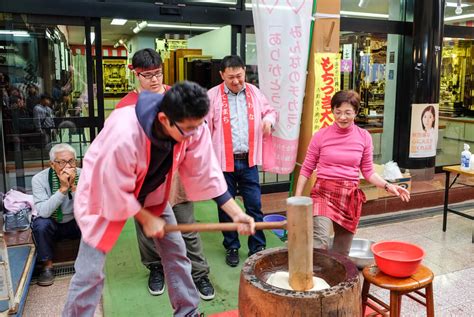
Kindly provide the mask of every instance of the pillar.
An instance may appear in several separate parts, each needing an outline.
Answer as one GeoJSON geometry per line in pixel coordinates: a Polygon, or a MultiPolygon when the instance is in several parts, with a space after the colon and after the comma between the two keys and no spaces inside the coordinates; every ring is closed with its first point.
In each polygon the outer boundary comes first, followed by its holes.
{"type": "Polygon", "coordinates": [[[403,65],[398,78],[397,93],[397,108],[395,120],[394,158],[401,167],[409,168],[413,171],[417,171],[426,176],[433,174],[435,165],[435,156],[422,158],[410,158],[409,154],[412,104],[433,103],[439,103],[441,53],[442,45],[444,12],[445,0],[426,1],[420,0],[407,0],[407,16],[410,17],[412,7],[413,19],[411,35],[403,36],[404,48],[401,57],[403,65]]]}

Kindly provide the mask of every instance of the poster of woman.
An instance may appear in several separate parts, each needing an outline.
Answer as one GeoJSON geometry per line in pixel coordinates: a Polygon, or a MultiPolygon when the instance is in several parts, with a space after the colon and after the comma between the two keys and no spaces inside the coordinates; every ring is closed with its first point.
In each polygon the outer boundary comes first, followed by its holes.
{"type": "Polygon", "coordinates": [[[438,118],[439,108],[438,104],[413,104],[412,107],[411,126],[410,135],[410,143],[409,158],[423,158],[436,156],[436,152],[438,136],[438,118]]]}

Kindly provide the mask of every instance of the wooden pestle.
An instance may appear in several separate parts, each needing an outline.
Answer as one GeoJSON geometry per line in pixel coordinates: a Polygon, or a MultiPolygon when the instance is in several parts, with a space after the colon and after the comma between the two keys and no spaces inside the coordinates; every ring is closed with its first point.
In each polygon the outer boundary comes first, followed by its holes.
{"type": "MultiPolygon", "coordinates": [[[[238,223],[194,223],[190,224],[165,225],[165,232],[171,232],[175,231],[186,232],[191,232],[214,231],[237,231],[238,223]]],[[[287,221],[280,221],[278,222],[256,222],[255,224],[256,230],[277,229],[285,229],[287,221]]]]}
{"type": "Polygon", "coordinates": [[[306,291],[313,288],[313,216],[312,207],[313,203],[311,198],[307,197],[296,196],[287,199],[287,221],[288,243],[288,257],[289,279],[289,285],[296,291],[306,291]]]}

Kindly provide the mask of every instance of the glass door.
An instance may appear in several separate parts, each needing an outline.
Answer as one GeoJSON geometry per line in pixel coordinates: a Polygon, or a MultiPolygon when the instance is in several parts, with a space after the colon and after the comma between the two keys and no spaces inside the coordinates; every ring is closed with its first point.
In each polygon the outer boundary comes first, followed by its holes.
{"type": "Polygon", "coordinates": [[[69,143],[75,148],[80,162],[90,143],[102,126],[104,118],[102,84],[102,61],[100,21],[86,18],[57,17],[17,14],[2,14],[0,18],[0,85],[1,107],[2,173],[1,192],[17,187],[27,192],[31,190],[31,179],[36,173],[49,166],[49,151],[56,143],[69,143]]]}

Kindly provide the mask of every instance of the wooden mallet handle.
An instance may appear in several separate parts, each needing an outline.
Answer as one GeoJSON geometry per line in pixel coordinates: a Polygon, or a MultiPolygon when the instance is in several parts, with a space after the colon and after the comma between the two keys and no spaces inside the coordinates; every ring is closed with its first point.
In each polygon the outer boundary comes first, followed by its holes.
{"type": "MultiPolygon", "coordinates": [[[[164,229],[166,233],[171,232],[177,231],[184,232],[191,232],[214,231],[237,231],[239,223],[192,223],[194,224],[189,224],[165,225],[164,229]]],[[[256,230],[277,229],[286,229],[286,221],[281,221],[279,222],[255,222],[256,230]]]]}

